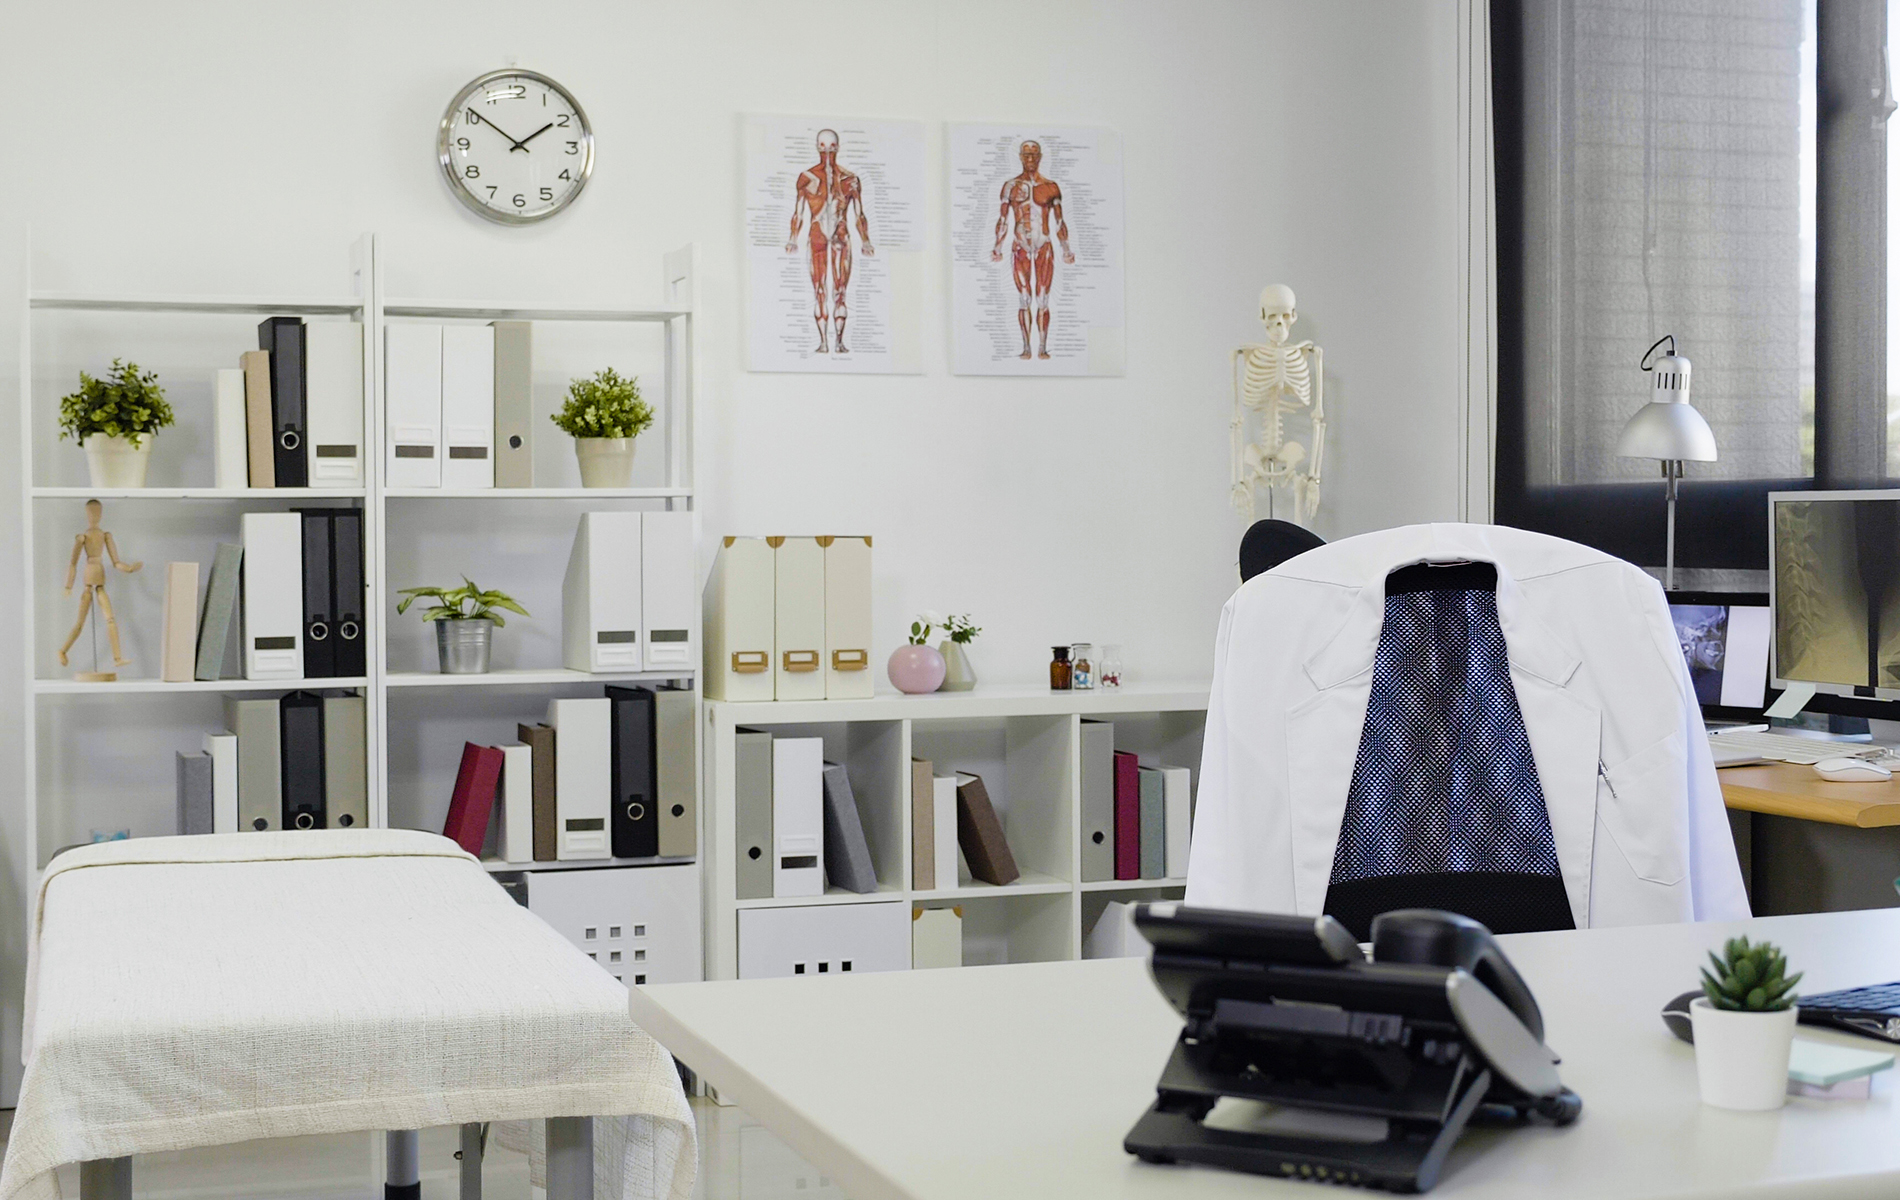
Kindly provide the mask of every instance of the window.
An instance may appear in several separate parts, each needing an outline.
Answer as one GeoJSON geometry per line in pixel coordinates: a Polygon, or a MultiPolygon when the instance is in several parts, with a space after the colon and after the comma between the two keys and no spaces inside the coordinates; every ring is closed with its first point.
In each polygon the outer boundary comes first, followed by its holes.
{"type": "Polygon", "coordinates": [[[1693,402],[1715,431],[1720,460],[1688,464],[1679,513],[1677,562],[1694,567],[1765,569],[1767,490],[1877,482],[1886,475],[1888,453],[1886,257],[1885,0],[1789,0],[1494,0],[1491,7],[1498,264],[1498,521],[1572,538],[1644,564],[1662,563],[1664,510],[1658,464],[1615,456],[1621,427],[1649,398],[1651,378],[1637,368],[1646,347],[1668,333],[1694,365],[1693,402]]]}

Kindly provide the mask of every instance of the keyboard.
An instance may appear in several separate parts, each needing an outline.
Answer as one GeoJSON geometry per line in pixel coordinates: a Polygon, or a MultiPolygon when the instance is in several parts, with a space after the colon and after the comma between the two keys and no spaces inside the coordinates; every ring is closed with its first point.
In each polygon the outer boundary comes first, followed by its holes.
{"type": "Polygon", "coordinates": [[[1827,741],[1788,734],[1761,732],[1711,733],[1709,739],[1718,766],[1734,765],[1759,759],[1807,765],[1833,758],[1861,756],[1875,749],[1870,742],[1827,741]]]}
{"type": "Polygon", "coordinates": [[[1803,995],[1798,998],[1799,1018],[1802,1023],[1822,1025],[1893,1042],[1900,1042],[1900,981],[1813,995],[1803,995]]]}

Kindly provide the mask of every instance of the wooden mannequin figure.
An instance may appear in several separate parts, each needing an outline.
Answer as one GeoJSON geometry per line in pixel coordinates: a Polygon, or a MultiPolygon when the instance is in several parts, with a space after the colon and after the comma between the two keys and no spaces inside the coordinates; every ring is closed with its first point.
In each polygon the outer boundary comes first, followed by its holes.
{"type": "MultiPolygon", "coordinates": [[[[122,655],[118,628],[105,587],[106,578],[104,562],[108,559],[120,572],[133,573],[142,568],[142,562],[120,562],[112,535],[101,528],[102,504],[95,499],[85,503],[88,527],[76,536],[65,582],[65,596],[71,597],[82,552],[86,561],[76,623],[58,654],[59,665],[67,665],[69,651],[84,629],[95,599],[104,618],[115,667],[125,667],[131,662],[122,655]]],[[[83,681],[114,681],[117,677],[116,672],[78,672],[76,678],[83,681]]]]}

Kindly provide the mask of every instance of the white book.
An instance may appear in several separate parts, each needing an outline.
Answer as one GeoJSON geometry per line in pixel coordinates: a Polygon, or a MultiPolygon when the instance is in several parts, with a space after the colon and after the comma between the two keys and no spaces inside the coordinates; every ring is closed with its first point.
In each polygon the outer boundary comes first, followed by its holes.
{"type": "Polygon", "coordinates": [[[504,756],[501,785],[502,821],[499,849],[502,858],[509,863],[533,863],[532,750],[527,744],[513,743],[499,747],[504,756]]]}
{"type": "Polygon", "coordinates": [[[296,512],[276,513],[248,512],[241,517],[243,599],[242,604],[244,678],[297,680],[303,677],[302,516],[296,512]]]}
{"type": "Polygon", "coordinates": [[[769,701],[774,699],[774,675],[772,664],[775,640],[774,552],[768,538],[728,536],[719,547],[703,594],[707,674],[705,688],[707,699],[734,701],[769,701]]]}
{"type": "Polygon", "coordinates": [[[213,792],[213,833],[238,832],[238,739],[235,733],[206,733],[203,738],[202,748],[211,757],[213,792]]]}
{"type": "Polygon", "coordinates": [[[364,438],[363,325],[349,321],[312,321],[305,326],[308,478],[311,487],[361,487],[364,482],[363,442],[364,438]]]}
{"type": "Polygon", "coordinates": [[[487,326],[443,326],[441,379],[443,440],[442,487],[464,489],[487,489],[495,486],[494,463],[495,402],[494,391],[494,328],[487,326]]]}
{"type": "Polygon", "coordinates": [[[556,860],[601,859],[611,857],[608,821],[611,799],[610,745],[611,731],[611,702],[604,698],[550,700],[546,724],[555,729],[556,860]]]}
{"type": "Polygon", "coordinates": [[[697,623],[694,513],[684,511],[648,511],[641,514],[640,572],[641,620],[645,629],[642,671],[695,667],[701,662],[695,628],[697,623]]]}
{"type": "Polygon", "coordinates": [[[774,897],[816,896],[823,894],[823,783],[824,747],[822,738],[774,737],[773,742],[773,835],[774,839],[773,890],[774,897]]]}
{"type": "Polygon", "coordinates": [[[872,584],[871,575],[871,538],[866,535],[818,539],[824,544],[825,692],[826,699],[872,698],[875,675],[871,667],[872,584]]]}
{"type": "Polygon", "coordinates": [[[961,886],[959,871],[960,853],[957,832],[957,795],[958,775],[934,776],[933,819],[935,885],[939,890],[961,886]]]}
{"type": "Polygon", "coordinates": [[[1161,767],[1164,787],[1166,877],[1173,879],[1185,878],[1188,874],[1189,848],[1191,832],[1191,777],[1189,767],[1161,767]]]}
{"type": "Polygon", "coordinates": [[[216,371],[214,406],[214,438],[215,485],[218,489],[250,487],[248,467],[248,438],[244,371],[240,368],[227,368],[216,371]]]}
{"type": "Polygon", "coordinates": [[[385,367],[385,401],[388,445],[386,475],[389,487],[441,487],[442,431],[442,326],[401,323],[386,326],[385,367]]]}
{"type": "Polygon", "coordinates": [[[826,674],[822,667],[825,637],[825,553],[815,537],[780,537],[775,550],[775,633],[774,686],[776,700],[825,699],[826,674]]]}
{"type": "Polygon", "coordinates": [[[570,670],[593,672],[640,670],[642,514],[636,511],[582,513],[578,524],[563,585],[563,663],[570,670]]]}

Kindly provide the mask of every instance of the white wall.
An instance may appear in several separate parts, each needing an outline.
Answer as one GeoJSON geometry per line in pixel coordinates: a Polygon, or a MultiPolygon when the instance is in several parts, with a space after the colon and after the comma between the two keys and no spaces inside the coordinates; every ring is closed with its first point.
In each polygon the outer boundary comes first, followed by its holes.
{"type": "MultiPolygon", "coordinates": [[[[1122,641],[1132,679],[1205,676],[1216,613],[1232,587],[1239,522],[1227,505],[1228,353],[1255,333],[1254,296],[1270,280],[1297,288],[1303,334],[1325,345],[1332,433],[1321,530],[1330,536],[1458,513],[1458,255],[1455,0],[1375,4],[1288,0],[994,3],[653,3],[335,2],[262,12],[254,4],[0,3],[0,58],[15,101],[4,154],[9,227],[30,220],[35,287],[180,292],[345,292],[349,242],[365,229],[382,234],[390,294],[630,302],[657,299],[661,253],[694,240],[703,269],[701,510],[709,533],[869,532],[876,537],[878,654],[888,653],[915,609],[970,610],[986,631],[972,657],[985,680],[1040,680],[1053,642],[1122,641]],[[922,377],[749,375],[742,363],[738,119],[747,110],[911,118],[929,123],[932,221],[922,377]],[[954,378],[945,371],[942,121],[1013,119],[1105,124],[1126,144],[1128,373],[1124,379],[1043,381],[954,378]],[[448,195],[432,158],[435,122],[463,81],[512,60],[560,78],[585,105],[597,133],[596,174],[579,203],[543,228],[501,229],[468,214],[448,195]]],[[[20,248],[0,248],[0,429],[15,428],[20,248]]],[[[12,771],[0,770],[0,833],[10,851],[0,904],[23,905],[22,801],[12,771]]],[[[0,983],[18,995],[23,913],[0,910],[0,983]]],[[[0,465],[0,563],[17,555],[15,463],[0,465]]],[[[17,678],[18,640],[0,634],[0,678],[17,678]]],[[[0,688],[0,732],[16,729],[17,689],[0,688]]],[[[21,603],[13,573],[0,568],[0,612],[21,603]]]]}

